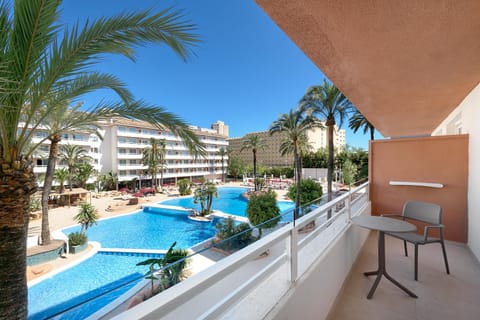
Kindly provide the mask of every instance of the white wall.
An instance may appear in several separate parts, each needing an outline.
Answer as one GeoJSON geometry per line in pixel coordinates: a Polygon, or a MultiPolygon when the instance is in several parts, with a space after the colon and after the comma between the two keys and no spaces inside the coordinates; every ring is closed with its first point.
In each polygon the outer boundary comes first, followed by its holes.
{"type": "Polygon", "coordinates": [[[469,169],[468,192],[468,245],[479,261],[480,259],[480,84],[478,84],[466,98],[462,102],[459,107],[462,107],[462,116],[465,130],[469,133],[469,169]]]}
{"type": "MultiPolygon", "coordinates": [[[[277,306],[263,319],[272,320],[291,320],[289,319],[316,320],[325,319],[335,302],[337,296],[340,292],[353,264],[356,260],[369,234],[368,230],[350,225],[349,229],[339,237],[330,247],[320,259],[300,278],[292,288],[277,304],[277,306]]],[[[367,215],[371,215],[371,208],[370,204],[363,210],[362,214],[367,215]]]]}

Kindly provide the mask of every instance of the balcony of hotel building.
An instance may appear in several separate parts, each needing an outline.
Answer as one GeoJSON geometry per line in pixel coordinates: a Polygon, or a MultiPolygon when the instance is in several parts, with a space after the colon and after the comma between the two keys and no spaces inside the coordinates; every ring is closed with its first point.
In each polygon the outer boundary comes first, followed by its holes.
{"type": "MultiPolygon", "coordinates": [[[[206,255],[193,276],[129,310],[123,308],[121,302],[110,306],[93,316],[97,318],[134,319],[428,319],[479,319],[480,308],[480,125],[480,1],[435,0],[398,2],[384,1],[353,1],[301,0],[295,1],[257,0],[258,4],[370,121],[386,139],[369,142],[369,181],[322,205],[292,223],[287,223],[244,249],[211,263],[206,255]],[[374,282],[373,277],[364,276],[362,272],[377,268],[377,233],[352,224],[354,217],[399,213],[407,200],[434,202],[442,206],[447,255],[450,265],[450,274],[446,274],[440,244],[420,246],[418,280],[414,280],[414,264],[412,254],[404,257],[402,241],[390,237],[386,238],[386,267],[390,275],[418,296],[413,298],[384,278],[380,281],[372,298],[367,300],[367,294],[374,282]],[[304,231],[313,220],[315,228],[304,231]]],[[[202,254],[201,250],[191,258],[202,254]]]]}

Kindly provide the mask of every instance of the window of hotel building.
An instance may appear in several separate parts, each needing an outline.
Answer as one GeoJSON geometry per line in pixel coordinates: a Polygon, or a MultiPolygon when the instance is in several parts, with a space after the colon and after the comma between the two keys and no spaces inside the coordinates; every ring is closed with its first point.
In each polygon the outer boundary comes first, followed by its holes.
{"type": "Polygon", "coordinates": [[[83,141],[83,137],[84,136],[80,135],[73,134],[73,140],[76,141],[83,141]]]}
{"type": "Polygon", "coordinates": [[[91,141],[96,142],[99,140],[98,136],[94,135],[91,135],[90,138],[91,141]]]}
{"type": "Polygon", "coordinates": [[[129,154],[132,155],[136,155],[137,154],[137,150],[135,149],[129,149],[129,154]]]}
{"type": "Polygon", "coordinates": [[[131,127],[127,130],[131,133],[138,133],[138,129],[134,128],[135,127],[131,127]]]}
{"type": "Polygon", "coordinates": [[[127,142],[126,138],[124,137],[119,137],[118,140],[119,143],[123,143],[123,144],[127,142]]]}
{"type": "Polygon", "coordinates": [[[62,139],[67,140],[69,140],[69,135],[67,133],[63,133],[62,135],[62,139]]]}
{"type": "Polygon", "coordinates": [[[135,170],[129,170],[128,173],[129,171],[129,175],[136,175],[137,173],[137,171],[135,170]]]}
{"type": "Polygon", "coordinates": [[[129,160],[129,164],[132,165],[136,165],[137,163],[137,161],[135,160],[129,160]]]}
{"type": "Polygon", "coordinates": [[[50,148],[49,149],[49,145],[41,145],[39,148],[40,151],[45,152],[49,152],[50,148]]]}
{"type": "Polygon", "coordinates": [[[46,159],[37,159],[36,162],[36,166],[47,166],[48,162],[48,160],[46,159]]]}
{"type": "Polygon", "coordinates": [[[90,152],[93,153],[98,153],[98,148],[90,148],[90,152]]]}
{"type": "Polygon", "coordinates": [[[35,137],[38,138],[46,138],[48,136],[48,132],[44,131],[38,131],[35,133],[35,137]]]}
{"type": "Polygon", "coordinates": [[[123,132],[127,131],[126,127],[120,126],[118,127],[118,131],[123,132]]]}
{"type": "Polygon", "coordinates": [[[129,144],[137,144],[137,139],[135,138],[129,138],[128,141],[129,144]]]}
{"type": "Polygon", "coordinates": [[[123,148],[120,148],[119,150],[119,154],[126,154],[127,153],[127,149],[123,148]]]}
{"type": "Polygon", "coordinates": [[[119,172],[119,176],[126,176],[127,175],[127,171],[125,170],[120,170],[119,172]]]}

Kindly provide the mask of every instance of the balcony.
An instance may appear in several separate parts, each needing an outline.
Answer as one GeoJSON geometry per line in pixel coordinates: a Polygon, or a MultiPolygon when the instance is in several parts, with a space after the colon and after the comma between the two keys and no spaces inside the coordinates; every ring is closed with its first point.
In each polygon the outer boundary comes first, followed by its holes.
{"type": "MultiPolygon", "coordinates": [[[[328,311],[368,233],[351,226],[349,216],[359,214],[369,214],[370,208],[367,191],[368,183],[339,197],[334,201],[320,206],[309,214],[297,220],[295,224],[287,223],[246,248],[231,255],[219,260],[218,255],[205,250],[203,246],[198,246],[191,258],[195,262],[192,272],[196,274],[172,288],[117,316],[118,319],[142,318],[143,317],[173,319],[226,318],[260,319],[270,315],[281,299],[295,293],[299,282],[310,276],[312,269],[322,268],[330,271],[321,273],[324,279],[323,284],[333,284],[318,287],[323,293],[322,309],[328,311]],[[315,228],[307,232],[303,229],[315,220],[315,228]],[[335,212],[330,219],[326,218],[328,210],[335,212]],[[256,308],[245,308],[245,305],[255,304],[256,308]],[[259,258],[265,251],[269,252],[268,256],[259,258]]],[[[124,311],[125,303],[117,302],[94,316],[94,318],[110,317],[115,313],[124,311]]]]}
{"type": "MultiPolygon", "coordinates": [[[[378,320],[382,319],[475,319],[480,311],[478,300],[480,296],[480,267],[470,251],[465,245],[453,242],[447,242],[446,247],[451,269],[451,275],[446,275],[444,267],[440,245],[428,245],[419,248],[419,281],[413,281],[413,249],[409,246],[409,257],[403,256],[403,245],[401,241],[388,237],[386,242],[387,268],[390,274],[420,297],[416,299],[412,299],[388,281],[382,279],[372,299],[367,301],[366,295],[373,282],[373,278],[364,277],[362,272],[375,269],[377,249],[376,235],[371,233],[345,282],[343,289],[337,298],[336,304],[332,309],[327,319],[341,319],[345,320],[362,319],[378,320]]],[[[313,315],[316,311],[311,309],[308,313],[313,315]]]]}

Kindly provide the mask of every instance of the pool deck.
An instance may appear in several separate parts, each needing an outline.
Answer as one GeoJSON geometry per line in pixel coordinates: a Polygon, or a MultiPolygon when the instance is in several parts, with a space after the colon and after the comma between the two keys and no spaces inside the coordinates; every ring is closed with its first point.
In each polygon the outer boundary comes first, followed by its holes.
{"type": "MultiPolygon", "coordinates": [[[[138,205],[128,205],[128,200],[123,199],[117,195],[108,195],[100,197],[91,197],[91,203],[97,210],[101,219],[135,212],[141,209],[142,205],[153,204],[172,197],[168,194],[157,194],[155,195],[139,199],[138,205]]],[[[74,255],[68,254],[49,263],[32,266],[27,268],[27,277],[28,281],[44,275],[63,267],[82,258],[92,248],[90,247],[82,253],[74,255]]],[[[74,216],[78,213],[79,207],[75,206],[53,208],[49,210],[49,221],[51,233],[52,231],[75,225],[74,216]]],[[[194,272],[201,270],[216,262],[218,257],[211,257],[211,259],[205,256],[191,264],[194,272]]],[[[41,223],[41,219],[30,220],[29,227],[29,235],[40,235],[41,223]]],[[[219,187],[227,187],[231,186],[244,187],[240,182],[233,182],[219,185],[219,187]]],[[[276,190],[278,200],[284,200],[287,190],[276,190]]],[[[31,250],[42,250],[42,246],[35,246],[28,249],[31,250]]]]}

